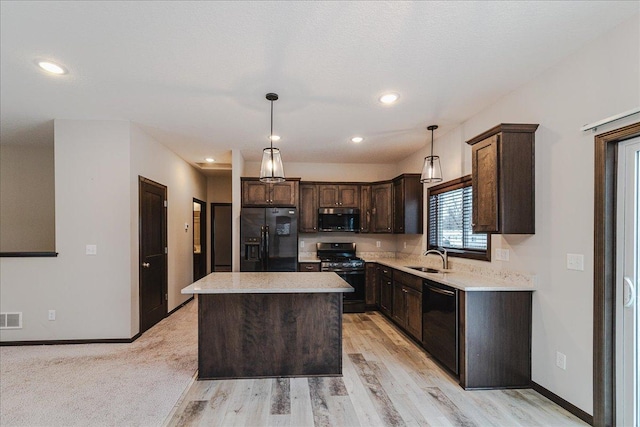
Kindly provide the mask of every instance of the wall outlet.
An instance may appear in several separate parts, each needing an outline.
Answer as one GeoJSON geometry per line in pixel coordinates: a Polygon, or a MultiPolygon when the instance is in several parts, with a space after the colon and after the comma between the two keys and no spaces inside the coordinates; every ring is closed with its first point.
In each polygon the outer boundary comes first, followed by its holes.
{"type": "Polygon", "coordinates": [[[302,239],[300,242],[300,247],[303,248],[304,248],[305,244],[305,243],[302,239]]]}
{"type": "Polygon", "coordinates": [[[408,248],[407,247],[407,243],[406,240],[403,244],[404,249],[408,248]]]}
{"type": "Polygon", "coordinates": [[[381,247],[381,243],[380,241],[376,241],[376,247],[380,248],[381,247]]]}
{"type": "Polygon", "coordinates": [[[582,254],[573,254],[567,253],[567,269],[571,270],[584,271],[584,255],[582,254]]]}
{"type": "Polygon", "coordinates": [[[48,313],[48,320],[51,321],[55,321],[56,319],[56,311],[54,310],[49,310],[48,313]]]}
{"type": "Polygon", "coordinates": [[[97,245],[86,245],[86,255],[97,255],[97,245]]]}
{"type": "Polygon", "coordinates": [[[556,366],[561,369],[566,370],[566,355],[558,351],[556,353],[556,366]]]}
{"type": "Polygon", "coordinates": [[[495,260],[502,261],[509,261],[509,249],[504,249],[496,248],[495,251],[495,260]]]}

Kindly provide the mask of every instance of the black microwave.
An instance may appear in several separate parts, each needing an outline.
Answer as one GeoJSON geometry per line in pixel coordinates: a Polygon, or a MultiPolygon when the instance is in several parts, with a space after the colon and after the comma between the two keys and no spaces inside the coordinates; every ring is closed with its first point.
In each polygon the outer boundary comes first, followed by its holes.
{"type": "Polygon", "coordinates": [[[358,232],[360,225],[360,210],[356,208],[321,208],[318,212],[318,231],[333,231],[358,232]]]}

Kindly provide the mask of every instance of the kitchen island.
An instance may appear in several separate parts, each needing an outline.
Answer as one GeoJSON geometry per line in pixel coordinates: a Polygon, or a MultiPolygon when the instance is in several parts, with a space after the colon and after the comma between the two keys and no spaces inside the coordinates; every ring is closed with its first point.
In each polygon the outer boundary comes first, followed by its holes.
{"type": "Polygon", "coordinates": [[[198,379],[322,376],[342,375],[342,292],[353,292],[353,288],[335,273],[321,272],[314,273],[300,272],[238,272],[232,273],[213,273],[182,289],[182,294],[198,294],[198,379]]]}

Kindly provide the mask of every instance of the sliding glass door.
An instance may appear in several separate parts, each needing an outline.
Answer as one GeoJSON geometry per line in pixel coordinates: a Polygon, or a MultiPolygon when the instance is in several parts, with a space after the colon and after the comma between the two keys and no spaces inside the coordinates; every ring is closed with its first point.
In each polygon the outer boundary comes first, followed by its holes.
{"type": "Polygon", "coordinates": [[[638,399],[640,395],[639,388],[638,344],[640,339],[637,290],[639,276],[640,234],[640,137],[627,142],[619,144],[618,181],[617,249],[618,255],[616,294],[616,363],[617,369],[616,424],[623,426],[638,426],[640,419],[638,399]]]}

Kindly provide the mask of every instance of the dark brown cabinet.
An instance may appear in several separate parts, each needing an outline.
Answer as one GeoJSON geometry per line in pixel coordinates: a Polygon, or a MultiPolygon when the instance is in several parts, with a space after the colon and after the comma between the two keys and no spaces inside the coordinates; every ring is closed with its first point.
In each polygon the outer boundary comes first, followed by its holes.
{"type": "Polygon", "coordinates": [[[370,233],[371,215],[371,185],[365,184],[367,185],[361,185],[360,190],[360,233],[370,233]]]}
{"type": "Polygon", "coordinates": [[[300,197],[300,203],[298,227],[300,233],[313,233],[317,232],[318,220],[318,188],[316,184],[301,183],[299,187],[300,197]]]}
{"type": "Polygon", "coordinates": [[[472,147],[472,171],[473,203],[472,226],[474,232],[512,234],[535,234],[535,134],[538,124],[501,124],[467,141],[472,147]]]}
{"type": "Polygon", "coordinates": [[[532,293],[528,291],[489,291],[467,292],[459,291],[459,335],[460,385],[466,389],[501,388],[512,388],[529,387],[531,380],[531,337],[532,293]]]}
{"type": "Polygon", "coordinates": [[[348,208],[356,208],[360,207],[360,189],[358,184],[341,184],[337,185],[325,184],[318,184],[319,198],[319,207],[322,208],[343,207],[348,208]]]}
{"type": "Polygon", "coordinates": [[[376,263],[366,263],[365,268],[365,303],[368,309],[373,309],[379,302],[379,292],[377,284],[376,275],[376,263]]]}
{"type": "Polygon", "coordinates": [[[391,318],[393,307],[392,308],[393,301],[393,276],[392,269],[382,266],[377,266],[377,281],[380,294],[379,306],[381,312],[391,318]]]}
{"type": "Polygon", "coordinates": [[[401,271],[394,270],[393,275],[393,308],[392,319],[398,323],[401,327],[417,340],[421,342],[422,338],[422,282],[421,278],[401,271]]]}
{"type": "Polygon", "coordinates": [[[298,203],[299,179],[292,179],[279,183],[266,183],[260,182],[258,178],[241,178],[242,188],[242,207],[266,207],[270,206],[289,207],[297,207],[298,203]]]}
{"type": "Polygon", "coordinates": [[[377,233],[391,233],[392,231],[393,220],[392,201],[392,182],[371,185],[371,192],[372,206],[370,232],[377,233]]]}
{"type": "Polygon", "coordinates": [[[398,234],[422,234],[423,230],[423,186],[420,182],[420,174],[403,174],[393,180],[393,233],[398,234]]]}
{"type": "Polygon", "coordinates": [[[320,263],[318,262],[300,262],[298,268],[300,272],[319,272],[320,270],[320,263]]]}

